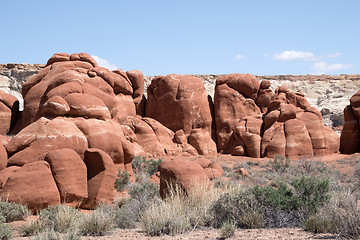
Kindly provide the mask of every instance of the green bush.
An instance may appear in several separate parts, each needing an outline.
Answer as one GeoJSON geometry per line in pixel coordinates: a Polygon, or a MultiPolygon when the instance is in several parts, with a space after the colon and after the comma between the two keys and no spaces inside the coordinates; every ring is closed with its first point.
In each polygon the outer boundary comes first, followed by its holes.
{"type": "Polygon", "coordinates": [[[224,224],[228,222],[234,223],[237,227],[242,228],[255,228],[263,226],[265,222],[262,206],[257,200],[251,190],[241,190],[234,193],[226,193],[222,194],[218,200],[214,202],[211,208],[211,213],[213,217],[212,223],[215,227],[220,228],[224,224]]]}
{"type": "Polygon", "coordinates": [[[296,194],[299,198],[300,204],[305,212],[303,213],[307,216],[316,213],[318,209],[322,207],[326,203],[330,200],[329,189],[329,182],[327,179],[323,179],[317,178],[312,176],[308,177],[303,176],[303,177],[294,180],[291,185],[294,187],[296,194]]]}
{"type": "Polygon", "coordinates": [[[224,223],[221,228],[221,233],[220,238],[222,239],[226,239],[231,237],[235,235],[236,227],[233,223],[229,222],[225,223],[224,223]]]}
{"type": "Polygon", "coordinates": [[[3,240],[11,239],[12,235],[12,231],[11,227],[7,224],[5,222],[6,220],[4,216],[0,215],[0,239],[3,240]]]}
{"type": "Polygon", "coordinates": [[[130,185],[129,189],[129,193],[132,199],[137,199],[141,198],[150,199],[154,197],[159,196],[159,186],[156,184],[148,180],[144,180],[141,182],[137,182],[135,183],[130,185]]]}
{"type": "Polygon", "coordinates": [[[44,231],[45,231],[45,227],[43,223],[38,220],[32,220],[34,221],[29,221],[24,224],[20,227],[20,232],[25,236],[32,236],[40,233],[44,231]]]}
{"type": "Polygon", "coordinates": [[[158,168],[158,167],[162,161],[163,160],[159,158],[158,160],[152,159],[147,159],[146,157],[136,156],[135,156],[132,161],[132,167],[135,174],[137,174],[141,172],[145,173],[149,176],[151,176],[157,172],[158,168]]]}
{"type": "Polygon", "coordinates": [[[115,226],[114,221],[114,216],[115,212],[113,207],[108,205],[104,205],[102,206],[82,218],[79,224],[79,232],[83,235],[98,236],[102,236],[114,229],[115,226]]]}
{"type": "Polygon", "coordinates": [[[268,164],[273,171],[280,173],[285,173],[290,166],[290,158],[282,156],[276,155],[272,161],[271,158],[268,164]]]}
{"type": "Polygon", "coordinates": [[[116,227],[123,229],[131,229],[136,228],[136,224],[135,219],[141,218],[139,217],[141,216],[135,216],[135,213],[126,205],[121,208],[117,208],[114,215],[114,220],[116,227]]]}
{"type": "Polygon", "coordinates": [[[3,202],[0,198],[0,215],[4,216],[5,218],[5,222],[9,222],[23,220],[28,216],[30,215],[30,211],[24,206],[20,204],[4,201],[3,202]]]}
{"type": "Polygon", "coordinates": [[[50,206],[40,211],[37,221],[40,223],[38,224],[43,224],[46,229],[53,229],[54,231],[64,233],[68,231],[81,219],[82,215],[79,210],[76,209],[72,207],[65,205],[58,205],[54,206],[50,206]]]}
{"type": "Polygon", "coordinates": [[[115,182],[115,187],[118,192],[121,192],[130,182],[130,180],[129,173],[124,170],[121,170],[119,167],[118,171],[118,175],[115,182]]]}
{"type": "Polygon", "coordinates": [[[336,226],[333,225],[333,220],[330,219],[321,215],[315,214],[317,215],[312,215],[307,218],[304,222],[304,230],[312,232],[316,234],[317,233],[334,233],[336,226]]]}
{"type": "Polygon", "coordinates": [[[252,190],[252,192],[255,196],[258,202],[264,206],[273,207],[283,210],[294,210],[298,209],[300,205],[299,198],[295,196],[294,195],[291,189],[289,189],[287,185],[282,183],[276,188],[275,188],[271,186],[259,187],[261,186],[255,186],[252,190]]]}

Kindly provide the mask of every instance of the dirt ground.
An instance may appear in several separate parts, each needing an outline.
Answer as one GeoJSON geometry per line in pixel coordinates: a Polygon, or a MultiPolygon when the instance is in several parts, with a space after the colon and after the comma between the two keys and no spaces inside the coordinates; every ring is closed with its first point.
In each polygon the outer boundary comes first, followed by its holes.
{"type": "MultiPolygon", "coordinates": [[[[208,228],[209,229],[198,230],[174,236],[167,236],[169,235],[152,237],[148,236],[143,232],[139,229],[131,229],[129,230],[117,229],[108,234],[104,236],[89,237],[83,237],[80,239],[87,240],[93,240],[98,239],[109,240],[126,239],[133,240],[131,239],[146,240],[192,240],[204,240],[202,239],[211,240],[220,239],[220,232],[218,229],[208,228]]],[[[235,239],[248,240],[257,239],[261,240],[270,239],[297,240],[314,239],[342,239],[335,235],[327,234],[313,234],[305,231],[299,228],[284,228],[278,229],[244,229],[236,230],[235,235],[229,239],[235,239]]],[[[24,240],[30,239],[34,239],[34,237],[22,237],[17,234],[13,239],[24,240]]]]}

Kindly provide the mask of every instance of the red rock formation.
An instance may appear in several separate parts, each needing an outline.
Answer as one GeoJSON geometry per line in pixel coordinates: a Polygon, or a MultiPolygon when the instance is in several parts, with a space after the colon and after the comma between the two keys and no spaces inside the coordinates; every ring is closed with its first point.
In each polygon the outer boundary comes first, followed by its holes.
{"type": "Polygon", "coordinates": [[[83,201],[81,206],[84,208],[92,208],[96,207],[100,203],[110,203],[113,199],[115,188],[114,180],[115,180],[117,170],[110,156],[103,151],[98,149],[94,149],[88,148],[85,153],[84,163],[86,164],[87,168],[87,186],[88,198],[83,201]]]}
{"type": "Polygon", "coordinates": [[[214,100],[215,116],[216,128],[217,144],[218,150],[222,153],[230,153],[233,149],[233,142],[230,141],[231,136],[236,125],[240,120],[248,116],[256,116],[261,114],[260,108],[255,103],[260,84],[256,77],[250,74],[231,74],[227,75],[223,75],[216,80],[214,100]]]}
{"type": "Polygon", "coordinates": [[[47,162],[43,161],[38,161],[34,162],[28,163],[22,167],[14,171],[7,179],[6,183],[0,191],[0,197],[9,201],[19,203],[25,205],[30,209],[31,209],[35,212],[44,208],[50,205],[55,205],[60,204],[60,195],[53,177],[51,171],[50,166],[47,162]]]}
{"type": "Polygon", "coordinates": [[[19,109],[19,102],[17,98],[1,90],[0,91],[0,135],[4,135],[10,133],[10,132],[14,127],[15,126],[18,115],[19,109]]]}
{"type": "Polygon", "coordinates": [[[346,154],[351,154],[360,151],[360,132],[359,128],[360,106],[360,89],[351,97],[350,101],[350,105],[346,106],[344,110],[344,118],[345,122],[341,133],[340,142],[340,152],[346,154]]]}
{"type": "Polygon", "coordinates": [[[85,164],[78,154],[74,150],[67,148],[59,149],[48,152],[45,159],[50,165],[51,170],[58,189],[60,194],[61,200],[62,202],[70,204],[75,207],[78,207],[82,201],[88,197],[87,186],[87,168],[85,164]]]}
{"type": "Polygon", "coordinates": [[[182,130],[187,138],[192,135],[190,144],[194,144],[193,147],[201,154],[216,154],[216,145],[212,139],[212,119],[209,100],[202,81],[201,79],[193,76],[185,75],[177,75],[173,74],[166,76],[161,76],[154,78],[148,88],[148,99],[146,105],[146,116],[156,120],[174,132],[182,130]]]}
{"type": "Polygon", "coordinates": [[[170,188],[174,188],[176,183],[182,190],[187,191],[191,190],[191,188],[201,185],[208,184],[209,179],[208,174],[204,168],[198,163],[189,159],[183,157],[179,157],[171,159],[168,158],[163,160],[159,166],[160,176],[160,195],[164,199],[169,192],[170,188]]]}
{"type": "Polygon", "coordinates": [[[268,110],[264,117],[264,132],[261,144],[261,156],[272,157],[279,155],[292,157],[295,156],[318,156],[335,153],[339,150],[339,138],[335,132],[323,125],[321,114],[316,109],[312,108],[301,93],[295,93],[284,87],[280,87],[276,91],[273,99],[268,106],[268,110]]]}

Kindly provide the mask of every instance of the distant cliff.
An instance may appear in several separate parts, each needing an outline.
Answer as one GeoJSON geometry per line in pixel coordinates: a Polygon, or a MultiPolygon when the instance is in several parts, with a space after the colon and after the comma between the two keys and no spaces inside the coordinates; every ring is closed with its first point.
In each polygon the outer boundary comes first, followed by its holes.
{"type": "MultiPolygon", "coordinates": [[[[266,79],[271,81],[273,91],[279,86],[284,85],[295,91],[300,91],[304,93],[310,103],[320,111],[323,115],[325,124],[336,129],[336,127],[343,125],[343,110],[345,106],[349,104],[349,99],[354,93],[360,89],[360,74],[353,74],[351,75],[344,74],[340,75],[285,75],[263,76],[256,76],[260,81],[266,79]]],[[[46,66],[42,64],[16,64],[10,63],[8,64],[0,64],[0,89],[12,94],[18,98],[22,104],[21,88],[24,82],[46,66]]],[[[213,98],[215,81],[219,75],[195,75],[203,79],[206,90],[213,98]]],[[[149,84],[154,76],[147,76],[145,79],[145,86],[149,84]]]]}

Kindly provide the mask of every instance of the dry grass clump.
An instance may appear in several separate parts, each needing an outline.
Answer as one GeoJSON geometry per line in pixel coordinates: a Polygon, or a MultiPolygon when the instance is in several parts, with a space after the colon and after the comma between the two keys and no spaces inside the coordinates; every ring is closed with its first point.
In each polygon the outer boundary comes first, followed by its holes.
{"type": "Polygon", "coordinates": [[[314,233],[336,233],[342,236],[349,238],[355,239],[359,239],[360,235],[360,218],[359,193],[355,193],[348,190],[344,190],[334,193],[329,203],[324,206],[318,213],[311,216],[305,221],[305,230],[310,231],[314,233]]]}
{"type": "Polygon", "coordinates": [[[185,193],[177,184],[175,187],[171,187],[168,195],[166,199],[159,203],[153,203],[147,208],[142,216],[141,221],[142,226],[147,234],[153,236],[166,234],[173,235],[179,234],[208,225],[210,222],[209,212],[212,202],[219,198],[221,193],[218,189],[201,185],[192,188],[192,190],[185,193]]]}

